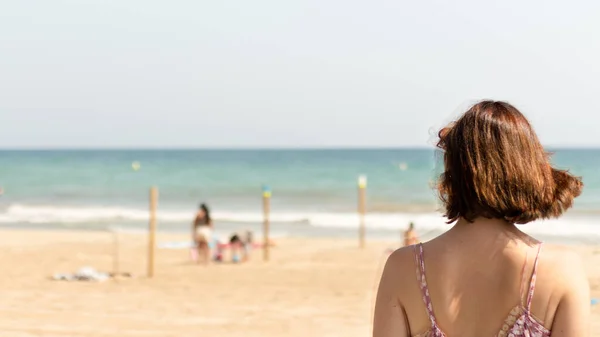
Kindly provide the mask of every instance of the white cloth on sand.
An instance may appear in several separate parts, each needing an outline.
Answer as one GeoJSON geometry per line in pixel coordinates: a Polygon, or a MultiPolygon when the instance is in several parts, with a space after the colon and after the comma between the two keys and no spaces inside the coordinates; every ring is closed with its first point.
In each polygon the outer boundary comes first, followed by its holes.
{"type": "Polygon", "coordinates": [[[101,282],[106,280],[111,277],[109,274],[96,271],[93,267],[84,267],[80,269],[76,273],[70,274],[55,274],[53,277],[54,280],[75,281],[90,281],[101,282]]]}

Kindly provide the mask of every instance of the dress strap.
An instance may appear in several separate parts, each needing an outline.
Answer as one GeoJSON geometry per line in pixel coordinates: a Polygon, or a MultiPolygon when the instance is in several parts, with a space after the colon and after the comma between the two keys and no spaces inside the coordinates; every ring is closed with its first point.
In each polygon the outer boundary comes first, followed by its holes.
{"type": "Polygon", "coordinates": [[[414,246],[414,251],[415,259],[417,266],[417,271],[416,269],[418,283],[421,290],[423,300],[426,307],[426,310],[432,326],[433,328],[437,327],[429,292],[427,285],[425,274],[424,254],[423,249],[423,245],[424,244],[420,243],[414,246]]]}
{"type": "Polygon", "coordinates": [[[538,261],[542,246],[542,243],[540,243],[534,262],[533,270],[530,282],[529,289],[526,306],[527,310],[530,311],[531,307],[532,300],[535,288],[535,285],[537,277],[537,269],[538,261]]]}

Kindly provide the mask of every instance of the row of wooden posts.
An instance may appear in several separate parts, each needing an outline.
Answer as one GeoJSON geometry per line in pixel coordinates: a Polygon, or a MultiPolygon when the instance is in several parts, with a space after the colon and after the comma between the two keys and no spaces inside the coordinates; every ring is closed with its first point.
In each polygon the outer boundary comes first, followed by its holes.
{"type": "MultiPolygon", "coordinates": [[[[148,243],[148,264],[147,275],[150,279],[154,276],[155,272],[156,231],[157,227],[157,222],[156,213],[158,202],[158,189],[155,187],[150,187],[150,209],[148,243]]],[[[270,211],[271,191],[268,186],[263,186],[262,194],[263,204],[263,261],[269,261],[270,257],[270,211]]],[[[366,192],[367,180],[365,175],[358,178],[358,206],[357,208],[359,219],[358,235],[359,239],[359,247],[364,249],[365,241],[366,228],[365,224],[366,204],[366,192]]],[[[118,235],[115,231],[114,273],[118,275],[119,267],[118,263],[119,257],[119,250],[118,235]]]]}

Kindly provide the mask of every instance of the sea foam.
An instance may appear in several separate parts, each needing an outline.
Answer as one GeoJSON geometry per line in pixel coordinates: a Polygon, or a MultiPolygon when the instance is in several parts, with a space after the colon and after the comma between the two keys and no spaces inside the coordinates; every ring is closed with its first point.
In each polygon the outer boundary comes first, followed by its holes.
{"type": "MultiPolygon", "coordinates": [[[[23,224],[71,224],[77,227],[84,227],[88,223],[121,223],[149,221],[149,210],[135,208],[115,207],[75,207],[40,205],[13,204],[0,211],[0,223],[23,224]]],[[[568,216],[558,219],[538,221],[519,227],[525,232],[532,234],[538,234],[563,237],[596,237],[600,240],[600,217],[594,215],[582,216],[568,216]]],[[[406,228],[409,222],[414,222],[419,232],[432,231],[442,231],[450,227],[440,213],[391,213],[368,213],[365,218],[367,228],[382,230],[402,230],[406,228]]],[[[271,223],[281,223],[302,226],[345,229],[358,227],[359,221],[357,214],[353,212],[315,212],[293,211],[274,211],[270,216],[271,223]]],[[[263,214],[259,209],[255,212],[229,210],[213,212],[214,222],[257,224],[263,222],[263,214]]],[[[178,210],[158,209],[157,214],[158,222],[188,224],[193,220],[194,213],[187,210],[178,210]]]]}

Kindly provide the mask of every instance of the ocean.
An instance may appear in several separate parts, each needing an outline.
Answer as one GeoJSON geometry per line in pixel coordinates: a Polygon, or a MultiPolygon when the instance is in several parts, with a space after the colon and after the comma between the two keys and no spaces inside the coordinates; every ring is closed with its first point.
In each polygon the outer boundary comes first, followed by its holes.
{"type": "MultiPolygon", "coordinates": [[[[259,231],[262,218],[262,185],[268,185],[272,191],[272,226],[274,235],[304,235],[355,236],[358,224],[357,209],[357,179],[361,174],[368,178],[367,231],[370,236],[399,238],[399,232],[414,220],[420,235],[434,235],[449,227],[439,211],[440,204],[432,185],[441,171],[441,154],[433,149],[338,149],[334,150],[34,150],[0,150],[0,227],[39,228],[103,229],[114,227],[133,230],[146,228],[148,219],[148,193],[151,185],[159,188],[159,230],[187,231],[200,202],[210,205],[217,230],[223,233],[241,228],[259,231]],[[132,169],[133,162],[139,163],[139,170],[132,169]]],[[[563,218],[522,226],[525,231],[545,236],[600,241],[600,149],[558,149],[551,158],[556,167],[570,169],[572,173],[582,177],[585,185],[583,194],[576,200],[575,205],[563,218]]]]}

